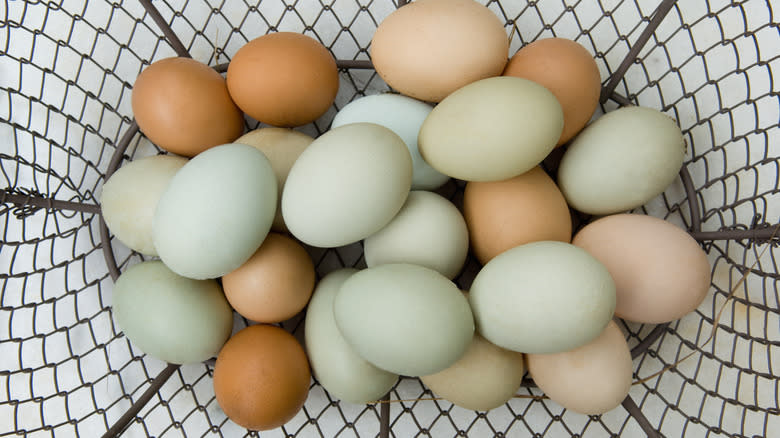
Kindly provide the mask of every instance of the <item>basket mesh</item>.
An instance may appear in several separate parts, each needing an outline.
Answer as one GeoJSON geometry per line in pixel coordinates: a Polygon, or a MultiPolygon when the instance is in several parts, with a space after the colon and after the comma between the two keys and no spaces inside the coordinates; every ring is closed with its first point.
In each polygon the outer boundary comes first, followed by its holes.
{"type": "MultiPolygon", "coordinates": [[[[137,400],[166,365],[135,350],[112,322],[110,311],[112,282],[104,259],[99,220],[94,207],[111,158],[132,121],[130,98],[133,81],[146,64],[176,53],[139,1],[8,1],[0,7],[0,169],[3,188],[0,215],[0,436],[92,436],[103,433],[137,400]],[[29,200],[45,197],[43,208],[29,200]]],[[[660,376],[633,387],[630,395],[643,414],[637,418],[621,407],[599,417],[570,413],[549,400],[514,399],[505,406],[486,413],[467,411],[444,401],[419,400],[380,405],[354,405],[335,401],[314,381],[305,409],[287,425],[262,436],[377,436],[381,410],[388,407],[391,436],[641,436],[643,422],[667,436],[768,436],[780,429],[780,308],[777,241],[741,238],[703,242],[714,270],[710,294],[697,311],[661,330],[661,337],[633,361],[637,379],[651,374],[693,352],[693,356],[660,376]],[[733,289],[737,288],[716,327],[716,340],[700,348],[711,332],[718,312],[733,289]]],[[[616,92],[630,102],[660,109],[677,118],[687,140],[686,168],[693,191],[686,191],[682,179],[640,210],[667,219],[705,239],[707,231],[763,229],[780,221],[780,130],[778,29],[770,2],[676,2],[617,85],[616,92]]],[[[398,6],[390,0],[171,0],[152,2],[194,59],[213,65],[226,62],[246,41],[276,30],[303,32],[318,39],[340,60],[366,60],[373,29],[398,6]]],[[[484,2],[512,29],[511,52],[538,38],[558,36],[577,40],[593,53],[606,84],[648,24],[660,0],[498,1],[484,2]]],[[[213,398],[211,363],[179,367],[127,428],[125,436],[257,436],[228,421],[213,398]]],[[[388,89],[372,69],[341,69],[341,88],[335,104],[319,121],[300,129],[314,136],[325,131],[337,110],[356,97],[388,89]]],[[[364,266],[360,244],[329,250],[309,248],[320,276],[342,266],[364,266]]],[[[403,378],[389,395],[392,400],[433,397],[418,379],[403,378]]],[[[113,238],[108,240],[120,270],[142,259],[113,238]]],[[[124,160],[160,152],[138,134],[124,153],[124,160]]],[[[623,322],[630,345],[637,346],[655,327],[623,322]]],[[[472,259],[457,280],[466,289],[479,268],[472,259]]],[[[463,184],[451,182],[439,191],[459,204],[463,184]]],[[[301,337],[300,316],[283,325],[301,337]]],[[[520,393],[541,395],[534,387],[524,387],[520,393]]],[[[617,108],[616,96],[601,111],[617,108]]],[[[248,323],[237,317],[236,330],[248,323]]]]}

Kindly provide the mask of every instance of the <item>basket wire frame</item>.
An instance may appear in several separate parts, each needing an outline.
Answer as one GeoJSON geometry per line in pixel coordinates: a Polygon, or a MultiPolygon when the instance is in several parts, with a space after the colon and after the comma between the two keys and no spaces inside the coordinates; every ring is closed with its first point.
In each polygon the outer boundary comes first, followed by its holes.
{"type": "MultiPolygon", "coordinates": [[[[143,436],[216,435],[258,435],[228,422],[209,393],[213,363],[182,367],[163,364],[134,350],[110,318],[110,285],[124,268],[142,259],[114,240],[102,220],[96,198],[101,183],[126,160],[158,151],[141,136],[127,109],[133,77],[116,71],[140,71],[147,63],[168,55],[195,56],[222,72],[240,44],[264,33],[295,28],[322,41],[337,56],[343,87],[334,107],[322,119],[302,129],[314,135],[324,132],[337,109],[356,97],[388,88],[371,68],[366,37],[353,29],[374,26],[402,2],[359,1],[150,1],[84,2],[72,10],[67,2],[11,2],[4,12],[0,73],[16,70],[19,77],[0,82],[8,103],[0,115],[13,146],[0,148],[0,167],[6,185],[0,199],[3,234],[0,250],[3,330],[0,334],[0,375],[7,393],[0,397],[0,436],[77,434],[115,436],[123,431],[143,436]],[[71,29],[52,29],[47,23],[50,14],[64,16],[71,29]],[[112,22],[125,20],[131,35],[113,33],[112,22]],[[26,52],[19,52],[10,36],[31,39],[26,52]],[[317,24],[329,20],[342,29],[334,36],[317,24]],[[88,70],[103,77],[97,84],[82,79],[88,70]],[[55,52],[52,60],[37,59],[43,47],[55,52]],[[65,89],[61,96],[46,94],[57,87],[65,89]],[[341,7],[351,11],[343,16],[334,12],[341,7]],[[118,397],[104,388],[120,388],[118,397]],[[197,22],[196,8],[207,20],[197,22]],[[105,57],[109,46],[116,58],[105,57]]],[[[315,381],[303,413],[272,435],[279,436],[486,436],[617,436],[684,434],[695,436],[768,436],[778,417],[780,322],[777,291],[776,229],[779,182],[777,91],[773,74],[778,65],[777,34],[771,4],[757,1],[705,6],[706,11],[692,15],[686,1],[562,1],[485,2],[513,31],[513,49],[542,36],[572,37],[593,51],[603,73],[602,112],[632,103],[653,106],[671,114],[681,123],[690,149],[677,186],[638,211],[663,217],[685,227],[707,250],[713,265],[712,299],[684,320],[656,326],[623,323],[639,378],[674,363],[692,350],[698,354],[655,379],[636,385],[619,410],[600,416],[579,416],[545,400],[515,400],[489,413],[464,411],[444,401],[416,400],[434,396],[417,379],[403,378],[387,397],[405,402],[352,406],[332,399],[315,381]],[[699,349],[714,323],[714,315],[744,274],[750,279],[726,306],[726,315],[717,326],[720,342],[699,349]],[[711,71],[705,60],[721,54],[737,58],[733,71],[711,71]],[[673,46],[691,44],[689,55],[680,59],[673,46]],[[737,99],[728,92],[739,84],[748,91],[737,99]],[[712,40],[702,39],[698,27],[711,28],[712,40]],[[732,14],[745,24],[735,34],[732,14]],[[700,70],[703,63],[703,80],[687,80],[700,70]],[[729,126],[728,137],[722,137],[721,124],[729,126]],[[774,47],[764,42],[774,32],[774,47]],[[768,245],[767,255],[751,267],[768,245]],[[739,123],[735,116],[748,117],[749,123],[739,123]],[[598,19],[587,21],[591,7],[598,19]],[[715,377],[706,374],[714,362],[715,377]]],[[[360,244],[329,250],[308,248],[320,275],[343,266],[365,267],[360,244]]],[[[438,191],[460,205],[463,182],[451,182],[438,191]]],[[[466,289],[479,267],[472,259],[456,281],[466,289]]],[[[301,315],[281,325],[301,337],[301,315]]],[[[529,381],[520,393],[541,395],[529,381]]],[[[237,317],[236,329],[250,323],[237,317]]],[[[555,156],[544,167],[555,168],[555,156]]]]}

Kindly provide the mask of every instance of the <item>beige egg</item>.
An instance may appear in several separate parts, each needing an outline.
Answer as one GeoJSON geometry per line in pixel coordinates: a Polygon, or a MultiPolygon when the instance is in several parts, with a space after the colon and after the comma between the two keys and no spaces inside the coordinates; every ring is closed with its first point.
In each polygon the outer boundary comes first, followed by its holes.
{"type": "Polygon", "coordinates": [[[281,211],[281,196],[285,182],[292,166],[303,151],[313,142],[313,138],[303,133],[289,129],[272,127],[267,127],[250,131],[239,138],[234,142],[252,146],[264,153],[269,161],[277,179],[278,187],[278,205],[272,226],[272,230],[280,232],[287,232],[281,211]]]}
{"type": "Polygon", "coordinates": [[[605,265],[615,282],[617,293],[615,315],[634,322],[651,323],[661,323],[678,319],[697,308],[705,298],[710,286],[711,270],[706,254],[696,241],[685,231],[667,221],[650,216],[635,214],[619,214],[602,218],[587,225],[576,234],[572,243],[584,249],[605,265]]]}
{"type": "Polygon", "coordinates": [[[499,347],[486,340],[481,336],[475,335],[465,354],[454,364],[448,368],[435,374],[421,377],[422,382],[437,395],[465,409],[484,411],[491,410],[504,404],[512,398],[520,387],[525,372],[522,353],[510,351],[499,347]]]}
{"type": "Polygon", "coordinates": [[[526,361],[529,371],[535,382],[547,396],[567,409],[587,415],[602,414],[615,408],[625,399],[631,387],[633,368],[631,356],[626,340],[615,322],[611,320],[606,328],[594,341],[571,351],[552,354],[526,354],[526,361]]]}

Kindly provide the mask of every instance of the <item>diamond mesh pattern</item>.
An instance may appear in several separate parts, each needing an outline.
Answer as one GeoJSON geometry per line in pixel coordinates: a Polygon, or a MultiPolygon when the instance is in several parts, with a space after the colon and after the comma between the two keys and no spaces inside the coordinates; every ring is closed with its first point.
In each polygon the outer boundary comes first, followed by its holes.
{"type": "MultiPolygon", "coordinates": [[[[176,54],[140,3],[128,0],[9,1],[0,6],[0,139],[0,183],[4,188],[0,219],[0,436],[93,436],[105,432],[138,398],[166,365],[133,349],[110,318],[112,281],[105,267],[97,214],[53,208],[43,209],[6,203],[6,195],[43,196],[58,200],[95,204],[112,154],[131,121],[130,94],[135,77],[149,62],[176,54]]],[[[677,2],[619,83],[616,92],[632,102],[664,110],[679,120],[689,147],[685,162],[696,196],[690,201],[681,180],[640,210],[697,231],[758,228],[780,222],[780,110],[777,81],[780,58],[777,24],[769,1],[677,2]]],[[[632,388],[631,395],[652,427],[669,436],[768,436],[780,427],[780,317],[778,293],[778,249],[774,246],[751,268],[768,243],[728,240],[705,243],[714,271],[710,295],[695,313],[669,325],[647,351],[634,360],[637,379],[651,374],[695,351],[694,356],[660,376],[632,388]],[[702,349],[719,309],[745,272],[748,276],[728,303],[716,328],[716,340],[702,349]]],[[[154,4],[194,58],[212,65],[226,62],[246,41],[275,30],[303,32],[322,41],[339,60],[366,60],[373,29],[398,6],[392,0],[155,0],[154,4]]],[[[553,401],[518,398],[488,413],[467,411],[440,400],[401,401],[390,405],[391,436],[570,436],[575,437],[640,436],[644,433],[636,419],[620,408],[601,416],[584,416],[566,411],[553,401]]],[[[506,23],[512,51],[537,38],[560,36],[577,40],[595,55],[604,82],[615,72],[652,17],[660,0],[499,1],[483,1],[506,23]]],[[[129,436],[258,436],[229,422],[216,404],[211,385],[211,363],[180,367],[124,432],[129,436]]],[[[380,405],[357,406],[335,401],[315,381],[304,410],[284,427],[261,436],[375,436],[380,428],[380,405]]],[[[373,70],[343,69],[337,102],[323,118],[301,129],[314,136],[325,131],[337,110],[356,97],[388,89],[373,70]]],[[[331,250],[309,248],[320,276],[342,266],[364,266],[360,244],[331,250]]],[[[390,394],[391,399],[430,399],[433,395],[415,378],[403,378],[390,394]]],[[[127,160],[160,152],[138,134],[125,153],[127,160]]],[[[142,260],[116,240],[109,240],[120,269],[142,260]]],[[[643,340],[654,327],[628,323],[621,324],[632,346],[643,340]]],[[[464,184],[452,182],[439,191],[459,205],[464,184]]],[[[457,280],[466,289],[479,267],[472,259],[457,280]]],[[[301,337],[300,316],[283,325],[301,337]]],[[[541,395],[535,387],[524,387],[520,394],[541,395]]],[[[606,101],[601,111],[616,108],[616,101],[606,101]]],[[[237,317],[236,329],[248,323],[237,317]]]]}

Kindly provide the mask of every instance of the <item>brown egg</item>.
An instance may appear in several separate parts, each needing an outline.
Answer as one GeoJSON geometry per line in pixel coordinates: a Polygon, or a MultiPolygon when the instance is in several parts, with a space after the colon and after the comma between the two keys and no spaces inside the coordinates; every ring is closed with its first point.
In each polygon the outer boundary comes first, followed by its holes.
{"type": "Polygon", "coordinates": [[[335,99],[339,86],[338,70],[333,56],[321,43],[305,35],[289,32],[279,32],[265,35],[249,42],[240,49],[231,60],[227,73],[227,85],[233,99],[241,109],[256,120],[279,127],[291,127],[303,125],[314,121],[326,112],[335,99]]]}
{"type": "Polygon", "coordinates": [[[561,105],[564,115],[564,127],[558,145],[564,144],[580,131],[591,118],[598,104],[601,91],[601,80],[599,70],[592,55],[582,46],[574,41],[562,38],[549,38],[535,41],[520,49],[509,61],[502,75],[529,79],[542,85],[553,93],[561,105]]]}
{"type": "Polygon", "coordinates": [[[540,389],[550,398],[566,408],[582,414],[592,415],[605,413],[617,407],[627,396],[632,384],[633,365],[629,348],[622,332],[614,321],[610,321],[605,329],[596,339],[585,345],[571,351],[552,354],[526,354],[525,358],[529,372],[540,389]]]}
{"type": "Polygon", "coordinates": [[[371,58],[376,71],[390,86],[411,97],[425,101],[438,102],[454,91],[477,80],[500,75],[507,61],[508,53],[508,38],[502,22],[493,11],[473,0],[417,0],[399,8],[382,21],[374,34],[371,45],[371,58]]]}
{"type": "Polygon", "coordinates": [[[658,218],[637,214],[617,214],[604,217],[585,226],[574,237],[572,243],[584,249],[602,263],[608,270],[616,284],[616,316],[635,322],[658,324],[678,319],[695,310],[705,298],[710,287],[711,269],[706,253],[689,234],[677,226],[658,218]]]}
{"type": "Polygon", "coordinates": [[[132,93],[132,109],[137,123],[141,131],[156,145],[170,152],[184,156],[191,157],[211,147],[231,142],[241,135],[245,126],[242,113],[230,98],[224,78],[209,66],[189,58],[167,58],[155,62],[141,72],[134,85],[132,93]]]}
{"type": "Polygon", "coordinates": [[[254,430],[268,430],[282,426],[294,417],[302,407],[307,397],[310,384],[310,370],[307,358],[302,347],[294,337],[282,329],[271,325],[254,325],[243,329],[231,337],[223,347],[217,358],[213,376],[214,390],[218,404],[231,420],[243,427],[254,430]]]}
{"type": "Polygon", "coordinates": [[[251,258],[239,268],[222,277],[223,290],[230,304],[237,312],[248,319],[260,322],[279,322],[290,318],[302,310],[308,302],[314,289],[315,279],[315,272],[313,264],[306,250],[293,239],[277,233],[269,233],[263,243],[251,258]]]}
{"type": "Polygon", "coordinates": [[[570,242],[572,229],[571,217],[563,195],[553,181],[538,165],[528,172],[507,180],[492,182],[469,182],[464,190],[463,211],[468,228],[472,250],[480,263],[485,264],[494,257],[507,250],[526,243],[545,240],[570,242]]]}

